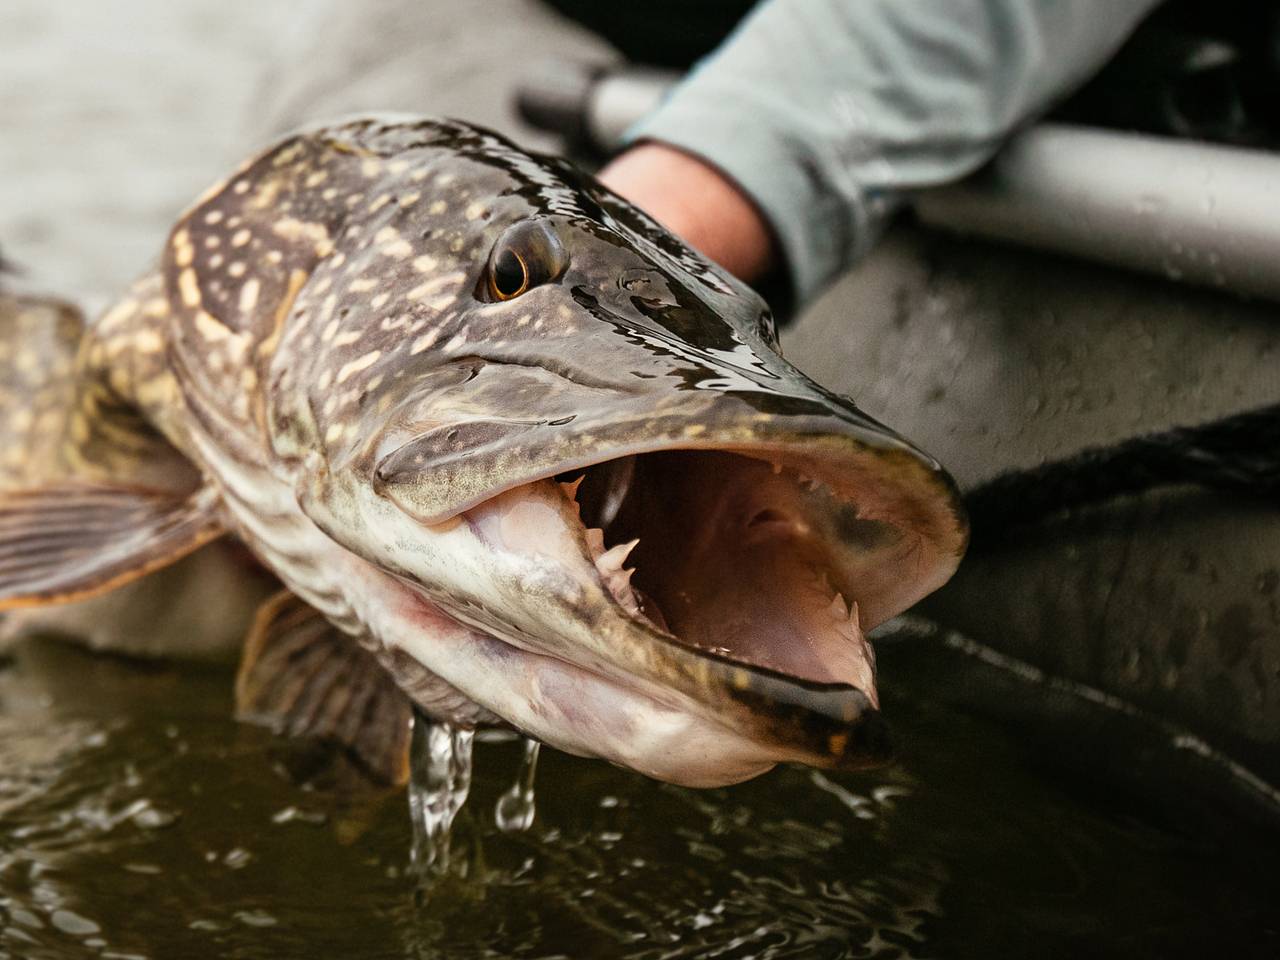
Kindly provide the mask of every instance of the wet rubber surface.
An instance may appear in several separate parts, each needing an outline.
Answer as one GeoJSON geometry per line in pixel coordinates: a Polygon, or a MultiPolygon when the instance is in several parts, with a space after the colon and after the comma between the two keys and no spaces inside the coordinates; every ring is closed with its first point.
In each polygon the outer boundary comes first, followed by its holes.
{"type": "Polygon", "coordinates": [[[503,834],[494,825],[493,808],[515,775],[521,748],[516,741],[476,743],[473,794],[454,831],[451,874],[424,891],[407,872],[411,835],[403,793],[372,796],[298,787],[284,772],[280,747],[268,734],[230,721],[230,675],[98,657],[49,643],[19,647],[0,673],[0,958],[571,957],[693,958],[1275,956],[1280,944],[1274,901],[1277,867],[1260,859],[1250,864],[1102,807],[1090,793],[1041,776],[1024,749],[1000,730],[931,702],[924,691],[887,690],[903,754],[900,764],[876,775],[827,777],[798,769],[779,770],[744,786],[706,792],[671,788],[601,764],[544,750],[538,776],[536,819],[527,833],[503,834]]]}

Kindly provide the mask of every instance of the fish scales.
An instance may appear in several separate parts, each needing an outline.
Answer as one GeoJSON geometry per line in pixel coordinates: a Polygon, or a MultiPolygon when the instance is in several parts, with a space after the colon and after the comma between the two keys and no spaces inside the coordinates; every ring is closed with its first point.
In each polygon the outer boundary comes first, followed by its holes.
{"type": "Polygon", "coordinates": [[[48,552],[39,566],[0,574],[0,605],[54,602],[100,592],[166,563],[228,529],[294,594],[265,606],[248,641],[237,692],[244,713],[337,738],[394,778],[401,732],[397,696],[450,724],[506,723],[553,745],[691,786],[736,782],[784,760],[851,768],[883,761],[887,750],[867,629],[946,581],[964,550],[966,527],[953,484],[934,460],[781,360],[771,316],[759,297],[565,161],[529,155],[499,136],[460,122],[370,118],[304,131],[255,156],[197,200],[172,229],[158,266],[83,335],[63,416],[58,469],[72,481],[60,495],[16,492],[0,508],[18,519],[0,551],[48,552]],[[115,539],[76,551],[40,540],[38,519],[70,505],[115,539]],[[132,501],[139,529],[100,520],[108,503],[132,501]],[[377,670],[360,667],[356,649],[373,655],[377,670]]]}

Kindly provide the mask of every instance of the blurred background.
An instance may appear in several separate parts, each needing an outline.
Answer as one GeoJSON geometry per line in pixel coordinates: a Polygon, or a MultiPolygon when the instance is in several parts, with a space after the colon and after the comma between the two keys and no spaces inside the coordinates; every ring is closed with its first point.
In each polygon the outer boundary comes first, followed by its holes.
{"type": "Polygon", "coordinates": [[[177,212],[223,171],[243,159],[264,71],[277,55],[298,5],[281,0],[228,9],[225,4],[144,2],[46,4],[17,0],[0,8],[0,113],[4,132],[0,142],[0,228],[6,256],[20,266],[30,284],[99,307],[150,262],[177,212]]]}

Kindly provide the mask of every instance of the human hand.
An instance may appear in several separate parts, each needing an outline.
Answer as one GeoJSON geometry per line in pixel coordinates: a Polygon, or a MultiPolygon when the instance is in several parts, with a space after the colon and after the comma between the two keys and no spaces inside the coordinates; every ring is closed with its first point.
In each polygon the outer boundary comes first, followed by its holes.
{"type": "Polygon", "coordinates": [[[597,176],[602,183],[636,205],[697,250],[749,284],[764,279],[776,263],[775,241],[767,221],[740,188],[713,166],[692,155],[662,143],[650,141],[633,146],[611,161],[597,176]]]}

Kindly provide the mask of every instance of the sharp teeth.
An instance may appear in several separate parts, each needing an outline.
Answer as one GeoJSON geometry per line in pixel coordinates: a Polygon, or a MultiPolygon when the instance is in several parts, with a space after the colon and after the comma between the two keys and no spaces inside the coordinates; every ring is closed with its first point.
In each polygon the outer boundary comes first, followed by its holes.
{"type": "Polygon", "coordinates": [[[641,611],[638,600],[630,585],[633,569],[619,569],[604,575],[603,579],[607,588],[616,601],[630,614],[635,615],[641,611]]]}
{"type": "Polygon", "coordinates": [[[630,489],[635,470],[635,457],[631,456],[619,461],[614,461],[609,465],[607,490],[601,505],[599,523],[602,528],[608,527],[616,517],[630,489]]]}
{"type": "Polygon", "coordinates": [[[610,572],[621,569],[624,562],[638,543],[638,538],[629,542],[616,545],[596,558],[596,565],[603,572],[610,572]]]}
{"type": "Polygon", "coordinates": [[[603,531],[598,528],[587,528],[585,531],[585,539],[591,551],[591,556],[595,559],[599,559],[604,552],[604,538],[603,531]]]}
{"type": "MultiPolygon", "coordinates": [[[[844,621],[848,619],[850,611],[842,595],[837,592],[833,598],[829,610],[834,619],[838,621],[844,621]]],[[[856,610],[856,601],[854,607],[856,610]]]]}
{"type": "Polygon", "coordinates": [[[585,478],[585,474],[570,482],[562,482],[559,485],[569,500],[576,502],[577,492],[582,483],[585,478]]]}
{"type": "Polygon", "coordinates": [[[838,593],[832,604],[831,611],[836,617],[836,631],[847,640],[862,643],[865,648],[870,649],[862,635],[859,620],[858,605],[856,601],[849,605],[847,616],[841,615],[837,609],[837,603],[843,603],[843,599],[838,593]]]}
{"type": "Polygon", "coordinates": [[[639,615],[640,610],[639,602],[630,584],[634,569],[621,566],[638,543],[638,538],[629,542],[616,545],[595,558],[595,562],[605,586],[616,601],[631,615],[639,615]]]}
{"type": "Polygon", "coordinates": [[[782,473],[783,467],[780,462],[771,462],[772,471],[774,475],[779,475],[782,473]]]}

